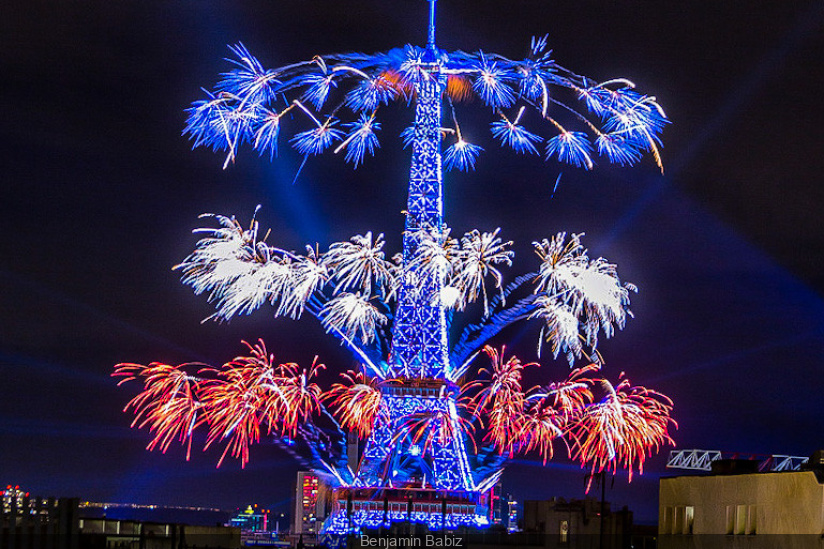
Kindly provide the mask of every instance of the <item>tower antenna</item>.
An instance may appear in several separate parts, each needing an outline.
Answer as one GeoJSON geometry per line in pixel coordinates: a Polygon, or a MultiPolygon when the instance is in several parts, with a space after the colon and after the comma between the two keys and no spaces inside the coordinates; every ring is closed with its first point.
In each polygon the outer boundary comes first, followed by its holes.
{"type": "Polygon", "coordinates": [[[427,0],[429,3],[429,16],[428,37],[428,41],[427,45],[428,49],[435,50],[435,22],[436,4],[437,0],[427,0]]]}

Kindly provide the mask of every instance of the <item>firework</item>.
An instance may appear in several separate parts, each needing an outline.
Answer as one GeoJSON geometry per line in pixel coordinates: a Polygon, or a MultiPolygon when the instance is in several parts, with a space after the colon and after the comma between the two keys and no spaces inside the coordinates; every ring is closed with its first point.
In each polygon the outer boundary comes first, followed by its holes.
{"type": "Polygon", "coordinates": [[[570,363],[584,354],[583,341],[594,350],[597,345],[599,330],[608,338],[614,334],[615,328],[624,328],[627,316],[631,316],[629,309],[629,293],[637,290],[632,284],[622,284],[617,274],[617,267],[602,258],[590,260],[581,242],[581,235],[572,235],[567,241],[567,234],[562,232],[551,239],[534,244],[541,263],[536,279],[533,317],[545,320],[545,328],[542,332],[551,343],[554,357],[564,350],[570,363]],[[583,335],[579,326],[583,325],[583,335]]]}
{"type": "Polygon", "coordinates": [[[347,384],[337,383],[333,385],[324,398],[337,408],[337,412],[341,425],[349,430],[356,431],[361,438],[367,438],[370,434],[378,415],[384,411],[381,406],[382,399],[377,381],[373,378],[368,378],[361,372],[349,371],[340,375],[347,381],[347,384]]]}
{"type": "Polygon", "coordinates": [[[522,447],[524,452],[537,451],[542,458],[544,463],[554,455],[553,441],[563,436],[566,419],[563,415],[558,414],[553,408],[536,407],[526,413],[521,415],[515,424],[512,439],[517,441],[522,447]]]}
{"type": "Polygon", "coordinates": [[[537,366],[537,363],[524,364],[515,356],[505,359],[505,345],[500,351],[490,346],[485,346],[483,350],[492,362],[491,369],[481,368],[478,375],[490,374],[491,382],[473,381],[465,386],[466,393],[479,389],[476,394],[467,400],[467,407],[477,419],[486,416],[488,429],[485,439],[492,442],[499,451],[513,456],[520,441],[518,435],[523,421],[526,396],[521,386],[523,368],[530,366],[537,366]]]}
{"type": "Polygon", "coordinates": [[[373,284],[380,289],[393,289],[396,285],[396,265],[384,259],[384,254],[382,250],[384,245],[383,233],[373,239],[372,232],[368,232],[364,235],[357,235],[351,238],[349,242],[332,243],[324,257],[324,264],[333,274],[333,279],[337,284],[337,290],[342,291],[358,290],[370,297],[373,293],[373,284]]]}
{"type": "Polygon", "coordinates": [[[226,446],[217,466],[220,466],[228,453],[240,459],[243,466],[249,461],[249,445],[259,441],[262,428],[267,433],[278,427],[285,412],[287,404],[280,388],[281,381],[279,373],[272,363],[274,357],[268,354],[262,340],[253,346],[244,342],[250,350],[250,356],[239,356],[218,370],[208,369],[203,371],[213,374],[214,378],[204,383],[203,400],[209,426],[206,449],[216,442],[225,442],[226,446]]]}
{"type": "Polygon", "coordinates": [[[131,427],[147,428],[156,435],[146,448],[151,451],[158,447],[164,454],[173,441],[177,440],[186,445],[186,459],[190,459],[193,430],[205,421],[201,413],[202,407],[199,397],[199,379],[189,374],[184,370],[197,364],[184,364],[176,367],[160,363],[152,363],[147,366],[137,364],[123,363],[116,366],[113,376],[123,378],[117,385],[143,378],[144,389],[125,406],[124,411],[132,409],[135,415],[131,427]]]}
{"type": "Polygon", "coordinates": [[[343,334],[350,340],[359,337],[361,341],[368,344],[375,338],[379,326],[387,322],[387,317],[383,314],[369,301],[359,294],[342,293],[328,301],[324,306],[320,314],[322,322],[327,329],[332,329],[343,334]]]}
{"type": "Polygon", "coordinates": [[[190,454],[193,430],[202,425],[208,425],[206,449],[216,443],[227,444],[217,466],[222,464],[227,455],[240,459],[242,466],[248,462],[250,445],[259,441],[262,434],[275,433],[282,437],[294,437],[298,428],[321,410],[321,389],[312,380],[324,366],[315,360],[310,368],[301,370],[297,363],[274,364],[274,355],[268,354],[263,340],[254,345],[244,342],[251,353],[247,356],[239,356],[217,369],[199,365],[185,364],[177,367],[156,363],[146,366],[124,363],[116,366],[114,376],[123,377],[119,384],[138,379],[144,379],[144,389],[125,406],[136,414],[132,427],[147,428],[156,435],[147,449],[159,448],[164,454],[173,440],[179,440],[187,445],[187,460],[190,454]],[[184,369],[196,366],[202,366],[196,377],[188,374],[184,369]]]}
{"type": "MultiPolygon", "coordinates": [[[[427,50],[411,46],[376,55],[340,54],[323,57],[268,70],[240,44],[229,48],[237,58],[234,69],[226,74],[206,99],[195,102],[189,111],[186,132],[196,145],[227,151],[226,165],[235,159],[238,148],[246,142],[262,153],[274,154],[283,128],[284,114],[297,108],[312,128],[299,131],[300,122],[295,120],[291,144],[299,153],[309,156],[321,153],[339,141],[336,152],[346,149],[346,160],[357,166],[378,147],[375,117],[382,106],[399,99],[410,100],[415,86],[426,79],[427,50]],[[324,107],[332,98],[356,114],[358,119],[341,123],[341,109],[331,109],[332,114],[324,114],[324,107]]],[[[594,151],[610,162],[627,165],[637,162],[643,152],[650,152],[660,168],[660,134],[668,119],[654,97],[639,93],[632,82],[619,78],[594,84],[592,80],[566,70],[551,59],[545,38],[533,39],[528,57],[517,61],[495,54],[438,51],[441,73],[446,76],[446,93],[451,101],[460,102],[474,96],[499,115],[500,120],[491,124],[492,136],[518,152],[538,152],[534,144],[546,141],[546,157],[579,167],[592,168],[594,151]],[[521,123],[527,107],[536,113],[535,130],[527,130],[521,123]],[[564,122],[549,113],[549,104],[560,105],[559,113],[572,113],[564,122]],[[517,109],[508,117],[507,109],[517,109]]],[[[482,148],[465,140],[453,114],[455,141],[444,152],[444,166],[448,169],[471,170],[482,148]]]]}
{"type": "Polygon", "coordinates": [[[503,274],[494,266],[503,264],[511,267],[514,254],[508,247],[512,245],[512,241],[504,242],[498,235],[500,227],[491,233],[481,232],[476,230],[466,233],[461,239],[461,247],[449,286],[455,287],[460,291],[462,304],[470,303],[476,301],[479,297],[483,297],[484,311],[487,315],[489,311],[487,290],[485,281],[487,277],[491,277],[496,288],[500,289],[503,281],[503,274]]]}
{"type": "Polygon", "coordinates": [[[636,468],[642,474],[645,457],[666,444],[674,444],[669,434],[669,425],[678,426],[671,417],[672,403],[670,399],[655,391],[639,386],[633,387],[626,378],[615,387],[603,378],[600,382],[606,394],[603,399],[583,409],[581,414],[571,422],[567,430],[572,440],[572,456],[581,462],[583,466],[589,466],[592,473],[612,470],[616,471],[618,467],[627,469],[630,481],[636,468]]]}

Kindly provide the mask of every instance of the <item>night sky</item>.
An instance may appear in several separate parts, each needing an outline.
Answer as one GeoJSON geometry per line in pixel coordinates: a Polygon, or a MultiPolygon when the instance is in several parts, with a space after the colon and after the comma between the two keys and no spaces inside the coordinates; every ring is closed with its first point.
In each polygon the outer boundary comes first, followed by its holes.
{"type": "MultiPolygon", "coordinates": [[[[182,133],[186,107],[227,68],[228,45],[241,41],[268,67],[340,51],[381,51],[407,43],[424,44],[427,4],[422,0],[195,1],[11,1],[0,22],[0,156],[2,169],[0,275],[0,484],[17,484],[36,495],[74,496],[94,500],[233,508],[253,501],[273,507],[287,503],[297,465],[271,443],[255,446],[245,471],[236,462],[214,469],[220,452],[197,453],[188,464],[179,446],[165,454],[145,452],[149,433],[128,429],[131,417],[120,412],[137,387],[117,387],[109,376],[116,362],[223,363],[244,350],[240,342],[264,337],[278,359],[308,364],[316,353],[332,372],[351,368],[350,356],[313,321],[274,320],[267,308],[228,324],[200,323],[213,309],[170,269],[193,249],[199,213],[226,213],[247,221],[259,203],[261,226],[273,228],[268,241],[292,250],[317,241],[321,248],[367,230],[386,233],[390,252],[399,250],[409,159],[394,135],[411,121],[412,110],[397,107],[385,118],[381,152],[356,171],[334,154],[312,160],[293,184],[300,158],[285,145],[274,164],[247,150],[224,172],[222,156],[192,147],[182,133]]],[[[525,55],[531,36],[546,34],[559,64],[599,80],[625,76],[659,100],[673,123],[664,132],[664,177],[649,158],[631,170],[600,166],[590,173],[501,150],[488,134],[489,112],[467,110],[461,119],[464,135],[486,148],[474,172],[446,175],[447,220],[457,233],[501,227],[519,256],[508,278],[538,267],[529,243],[560,231],[583,232],[591,253],[618,263],[621,277],[639,286],[627,328],[601,346],[609,378],[625,370],[632,381],[671,395],[680,429],[673,434],[679,447],[806,456],[824,445],[821,362],[824,351],[824,184],[824,107],[820,92],[824,87],[824,2],[590,0],[557,2],[544,0],[440,0],[438,42],[441,48],[491,51],[515,58],[525,55]]],[[[519,498],[582,497],[584,472],[562,456],[543,468],[536,461],[518,460],[504,476],[505,487],[519,498]]],[[[630,506],[642,522],[656,519],[658,477],[665,474],[663,453],[630,485],[620,473],[607,498],[630,506]]],[[[501,340],[525,359],[534,360],[537,325],[509,330],[501,340]]],[[[529,373],[535,384],[562,377],[568,365],[544,359],[544,368],[529,373]]]]}

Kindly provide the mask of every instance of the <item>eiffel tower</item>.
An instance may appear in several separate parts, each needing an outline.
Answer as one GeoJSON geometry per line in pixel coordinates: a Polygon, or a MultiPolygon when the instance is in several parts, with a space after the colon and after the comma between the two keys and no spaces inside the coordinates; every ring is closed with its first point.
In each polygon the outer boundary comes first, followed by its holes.
{"type": "Polygon", "coordinates": [[[445,310],[439,298],[443,282],[436,274],[423,277],[409,268],[416,255],[421,231],[432,231],[439,235],[443,227],[443,192],[440,147],[441,101],[444,85],[437,62],[426,66],[425,79],[416,85],[417,104],[404,245],[404,272],[392,338],[391,368],[398,383],[388,385],[382,390],[388,413],[378,418],[366,447],[357,478],[357,484],[365,486],[384,486],[393,484],[393,477],[410,475],[413,471],[426,476],[428,485],[444,490],[468,490],[472,488],[463,440],[459,437],[441,437],[440,426],[434,425],[429,433],[429,441],[449,439],[447,444],[431,443],[425,452],[409,440],[397,440],[401,419],[438,413],[455,418],[455,385],[450,380],[451,367],[448,356],[447,325],[445,310]]]}
{"type": "Polygon", "coordinates": [[[443,186],[441,148],[442,97],[446,86],[446,75],[442,73],[441,55],[435,44],[435,0],[430,0],[428,45],[418,68],[419,76],[414,86],[416,105],[405,231],[403,238],[403,270],[389,359],[391,382],[384,383],[382,389],[382,407],[363,452],[353,487],[338,491],[338,512],[329,522],[328,530],[340,532],[350,530],[355,522],[358,527],[375,527],[398,521],[426,523],[431,528],[477,527],[486,525],[489,507],[488,488],[478,489],[470,467],[465,440],[461,434],[456,406],[457,386],[451,378],[453,371],[449,356],[447,315],[440,298],[444,280],[436,274],[422,275],[415,265],[422,232],[443,240],[443,186]],[[411,417],[421,422],[421,431],[407,429],[411,417]]]}

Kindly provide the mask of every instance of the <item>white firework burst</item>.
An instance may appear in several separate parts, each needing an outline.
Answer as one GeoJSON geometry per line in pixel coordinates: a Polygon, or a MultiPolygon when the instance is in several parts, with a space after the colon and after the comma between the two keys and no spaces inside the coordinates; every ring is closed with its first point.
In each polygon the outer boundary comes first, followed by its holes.
{"type": "Polygon", "coordinates": [[[558,233],[554,238],[534,244],[542,263],[536,278],[536,302],[538,309],[533,316],[547,320],[546,334],[553,346],[553,352],[557,356],[559,349],[567,350],[567,355],[572,363],[572,356],[581,356],[580,344],[558,335],[560,329],[562,333],[572,329],[572,318],[575,317],[575,329],[577,334],[579,321],[583,324],[587,344],[594,349],[597,345],[599,331],[603,330],[607,338],[612,337],[616,327],[623,329],[629,312],[629,292],[636,289],[630,284],[622,284],[617,274],[617,267],[602,258],[590,260],[580,240],[581,235],[573,235],[567,240],[566,233],[558,233]],[[565,324],[568,329],[562,329],[558,322],[565,324]]]}
{"type": "Polygon", "coordinates": [[[395,286],[395,265],[391,262],[386,260],[383,250],[384,242],[382,233],[373,239],[371,230],[364,235],[357,235],[351,238],[349,242],[340,242],[332,244],[329,249],[323,256],[322,262],[331,273],[333,280],[338,283],[337,291],[342,292],[350,290],[358,290],[369,296],[373,295],[373,283],[385,293],[390,293],[395,286]]]}
{"type": "Polygon", "coordinates": [[[482,233],[477,230],[470,231],[461,238],[461,247],[452,266],[452,275],[449,285],[459,289],[462,295],[460,310],[467,303],[475,302],[482,295],[485,316],[489,314],[488,305],[488,298],[485,280],[487,276],[491,275],[495,283],[495,288],[501,289],[503,277],[501,273],[494,265],[504,264],[511,267],[514,253],[507,249],[513,242],[503,242],[499,236],[500,227],[491,233],[482,233]]]}
{"type": "Polygon", "coordinates": [[[603,330],[606,337],[610,337],[614,334],[615,328],[623,329],[627,317],[632,315],[631,311],[627,308],[629,304],[629,292],[637,290],[632,284],[622,284],[617,276],[616,265],[608,263],[603,257],[591,262],[578,278],[577,292],[578,306],[583,308],[586,313],[586,320],[585,324],[588,344],[596,347],[599,328],[603,330]]]}
{"type": "Polygon", "coordinates": [[[541,332],[541,340],[545,337],[550,343],[553,355],[556,359],[562,351],[571,365],[576,358],[580,358],[583,352],[582,339],[580,335],[580,325],[579,318],[567,304],[549,296],[541,295],[534,300],[538,308],[532,313],[531,318],[540,318],[546,323],[541,332]]]}
{"type": "Polygon", "coordinates": [[[276,260],[271,260],[265,263],[252,264],[254,268],[242,276],[236,278],[232,284],[228,285],[223,294],[215,315],[228,320],[238,314],[249,314],[267,301],[275,303],[289,287],[291,273],[288,265],[276,260]]]}
{"type": "Polygon", "coordinates": [[[374,341],[378,327],[387,322],[387,317],[383,314],[366,298],[358,293],[349,293],[345,292],[338,295],[326,303],[321,311],[321,320],[328,332],[333,330],[343,334],[351,340],[357,337],[364,343],[368,344],[374,341]]]}
{"type": "Polygon", "coordinates": [[[289,264],[290,272],[289,280],[284,289],[276,315],[288,316],[294,319],[299,318],[305,308],[306,304],[316,291],[325,285],[329,277],[328,269],[320,262],[320,256],[314,248],[307,246],[307,256],[299,256],[289,264]]]}
{"type": "Polygon", "coordinates": [[[548,295],[556,295],[573,286],[575,278],[587,267],[588,261],[585,250],[580,241],[581,234],[573,234],[567,242],[565,231],[556,235],[549,240],[545,239],[541,243],[533,242],[537,254],[542,261],[538,273],[536,292],[544,293],[548,295]]]}
{"type": "Polygon", "coordinates": [[[183,282],[192,286],[196,294],[211,291],[221,294],[225,286],[246,272],[247,267],[246,262],[250,257],[249,243],[254,239],[250,231],[245,231],[235,219],[222,216],[209,214],[200,217],[210,216],[216,218],[221,227],[198,229],[194,232],[208,234],[198,242],[194,251],[174,268],[184,271],[183,282]]]}
{"type": "Polygon", "coordinates": [[[446,228],[442,231],[434,230],[421,230],[417,232],[418,243],[415,256],[409,263],[407,271],[415,273],[419,280],[439,280],[442,284],[446,282],[452,274],[454,265],[458,260],[459,247],[457,241],[449,236],[450,229],[446,228]]]}

